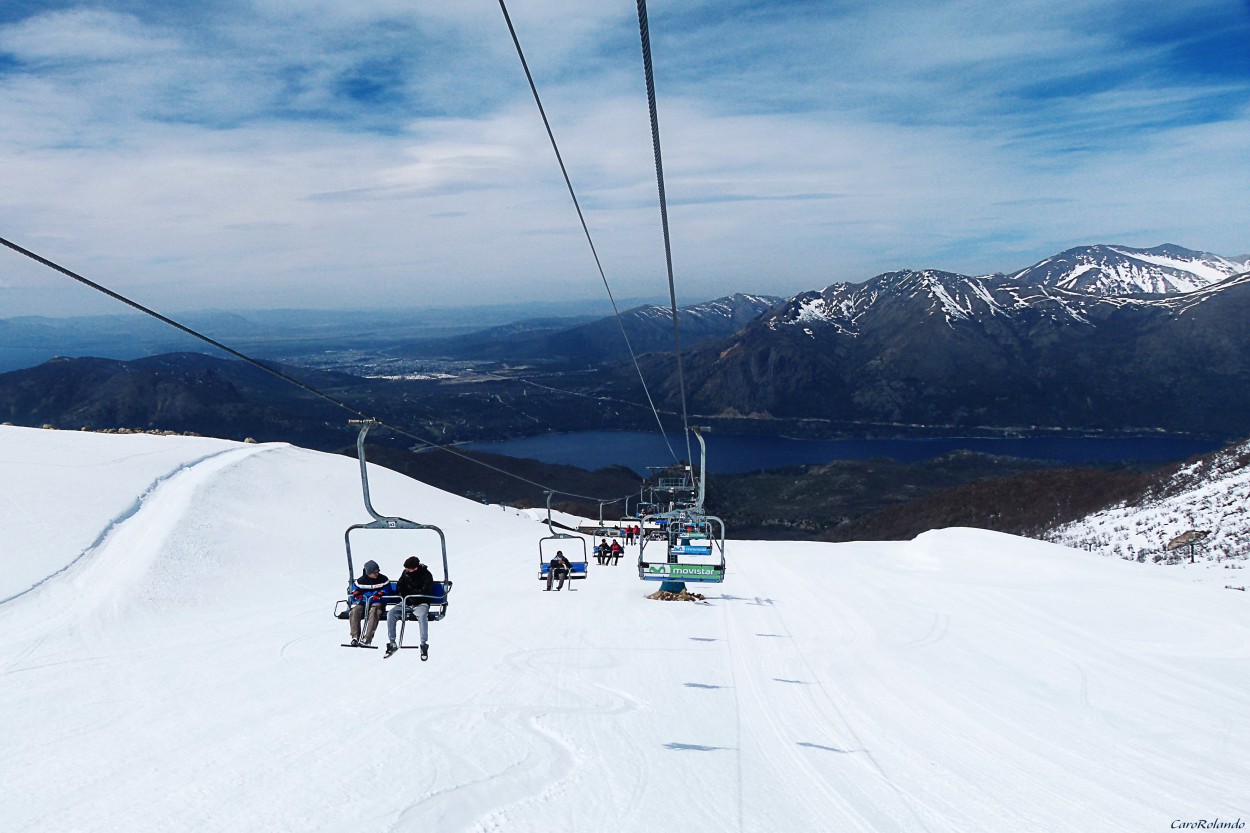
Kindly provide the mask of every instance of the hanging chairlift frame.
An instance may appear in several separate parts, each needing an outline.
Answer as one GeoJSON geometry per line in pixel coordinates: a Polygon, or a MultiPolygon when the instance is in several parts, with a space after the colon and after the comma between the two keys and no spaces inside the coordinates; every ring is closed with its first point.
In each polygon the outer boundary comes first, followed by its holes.
{"type": "Polygon", "coordinates": [[[638,564],[639,578],[646,581],[678,581],[708,583],[722,583],[726,572],[724,523],[719,517],[694,513],[688,510],[678,510],[661,514],[644,516],[643,521],[666,521],[665,550],[661,560],[653,560],[646,551],[650,536],[644,534],[640,542],[638,564]],[[691,560],[690,556],[717,556],[713,562],[691,560]]]}
{"type": "Polygon", "coordinates": [[[621,518],[618,523],[623,535],[623,531],[627,524],[631,526],[638,525],[641,531],[642,523],[642,516],[630,516],[628,515],[621,518]]]}
{"type": "Polygon", "coordinates": [[[551,520],[551,500],[554,492],[547,490],[547,525],[551,534],[539,539],[539,560],[538,579],[546,582],[550,569],[550,557],[544,555],[543,541],[563,541],[576,542],[580,549],[581,557],[580,561],[566,555],[570,563],[570,572],[566,579],[571,581],[584,579],[588,578],[589,567],[586,540],[580,535],[556,532],[551,520]]]}
{"type": "MultiPolygon", "coordinates": [[[[417,530],[434,532],[439,538],[443,579],[434,581],[431,593],[426,595],[410,595],[402,597],[398,595],[395,581],[390,582],[382,603],[386,605],[400,605],[403,612],[400,622],[414,621],[418,618],[413,608],[421,604],[429,604],[428,621],[439,621],[447,617],[448,597],[453,584],[449,577],[447,549],[444,532],[437,526],[419,523],[400,517],[384,516],[375,511],[371,503],[364,443],[369,429],[378,423],[375,419],[350,420],[349,424],[360,425],[357,446],[365,508],[374,520],[370,522],[350,525],[344,535],[348,575],[347,598],[337,602],[334,611],[335,619],[349,619],[351,606],[350,597],[356,578],[351,547],[352,533],[361,530],[417,530]]],[[[366,604],[365,616],[367,621],[370,605],[366,604]]]]}
{"type": "Polygon", "coordinates": [[[696,484],[686,487],[697,493],[692,505],[667,511],[642,516],[643,524],[651,520],[663,528],[666,547],[663,561],[647,560],[646,545],[651,536],[644,533],[640,542],[638,564],[639,578],[646,581],[718,583],[723,582],[726,572],[724,523],[719,517],[708,515],[703,511],[706,469],[706,447],[700,429],[693,428],[701,447],[701,474],[696,484]],[[688,556],[718,556],[715,562],[693,561],[688,556]]]}

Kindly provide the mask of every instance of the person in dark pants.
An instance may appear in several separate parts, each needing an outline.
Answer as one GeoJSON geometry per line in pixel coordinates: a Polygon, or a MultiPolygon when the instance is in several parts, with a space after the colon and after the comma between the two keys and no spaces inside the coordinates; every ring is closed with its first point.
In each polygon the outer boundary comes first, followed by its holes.
{"type": "Polygon", "coordinates": [[[352,647],[360,645],[369,646],[372,640],[385,606],[383,596],[390,580],[381,573],[376,561],[370,560],[365,563],[361,576],[354,581],[349,597],[350,609],[349,618],[351,642],[352,647]],[[363,639],[361,637],[361,624],[367,613],[367,621],[365,625],[363,639]]]}
{"type": "MultiPolygon", "coordinates": [[[[404,561],[402,573],[397,583],[396,593],[403,599],[409,596],[429,596],[433,589],[433,578],[427,566],[421,563],[416,556],[411,556],[404,561]]],[[[422,659],[428,658],[428,621],[429,605],[428,600],[415,599],[406,601],[406,610],[416,613],[419,626],[421,655],[422,659]]],[[[404,613],[405,605],[393,605],[387,615],[388,642],[386,651],[388,655],[399,649],[396,642],[396,626],[404,613]]]]}
{"type": "Polygon", "coordinates": [[[549,568],[547,578],[547,585],[544,591],[551,591],[554,580],[558,578],[559,583],[555,590],[561,590],[565,581],[568,577],[571,569],[571,565],[567,558],[563,555],[562,551],[558,551],[549,563],[549,568]]]}
{"type": "Polygon", "coordinates": [[[623,553],[623,549],[620,543],[613,538],[609,551],[613,564],[618,563],[623,553]]]}

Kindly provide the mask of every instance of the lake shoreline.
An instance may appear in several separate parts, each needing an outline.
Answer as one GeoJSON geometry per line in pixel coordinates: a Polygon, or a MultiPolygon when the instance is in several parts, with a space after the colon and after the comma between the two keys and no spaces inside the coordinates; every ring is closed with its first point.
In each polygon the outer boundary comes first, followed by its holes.
{"type": "MultiPolygon", "coordinates": [[[[971,436],[811,439],[777,435],[750,435],[706,433],[710,474],[732,474],[845,461],[859,461],[884,458],[906,463],[919,462],[959,451],[1072,465],[1139,464],[1161,464],[1176,462],[1223,447],[1224,441],[1187,435],[1108,435],[971,436]]],[[[658,432],[622,431],[582,431],[542,434],[524,438],[460,443],[457,448],[596,470],[616,465],[629,467],[641,475],[653,468],[677,462],[672,457],[685,458],[686,442],[679,436],[668,435],[672,451],[658,432]]],[[[697,462],[699,451],[698,443],[692,439],[689,447],[697,462]]]]}

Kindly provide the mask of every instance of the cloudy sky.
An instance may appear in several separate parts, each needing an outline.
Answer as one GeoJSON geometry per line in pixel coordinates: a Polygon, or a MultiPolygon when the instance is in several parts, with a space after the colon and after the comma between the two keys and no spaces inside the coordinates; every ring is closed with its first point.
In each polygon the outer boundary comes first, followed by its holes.
{"type": "MultiPolygon", "coordinates": [[[[159,309],[286,307],[413,307],[546,298],[604,300],[604,291],[495,0],[91,0],[3,0],[0,17],[0,235],[159,309]]],[[[649,12],[677,283],[682,300],[701,300],[735,291],[791,294],[892,269],[931,267],[976,274],[1017,269],[1071,246],[1098,243],[1150,246],[1168,242],[1227,255],[1250,252],[1250,1],[1139,2],[1135,0],[651,0],[649,12]]],[[[510,0],[511,13],[614,292],[621,298],[663,300],[667,290],[635,5],[624,0],[510,0]]],[[[0,248],[0,316],[91,307],[85,289],[0,248]]]]}

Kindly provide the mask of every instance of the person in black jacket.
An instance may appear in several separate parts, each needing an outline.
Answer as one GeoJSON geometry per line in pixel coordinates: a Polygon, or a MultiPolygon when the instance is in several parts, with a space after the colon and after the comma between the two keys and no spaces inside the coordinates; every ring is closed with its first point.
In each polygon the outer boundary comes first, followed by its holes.
{"type": "Polygon", "coordinates": [[[382,574],[376,561],[370,560],[365,563],[361,576],[354,581],[350,593],[350,610],[349,617],[351,645],[370,645],[385,606],[383,598],[390,580],[382,574]],[[367,619],[363,639],[361,639],[361,624],[367,613],[367,619]]]}
{"type": "MultiPolygon", "coordinates": [[[[404,604],[392,606],[387,616],[388,637],[387,654],[393,653],[397,650],[396,637],[396,626],[405,609],[416,613],[419,625],[421,656],[424,661],[428,656],[428,620],[429,600],[411,599],[404,604]]],[[[411,556],[404,561],[402,574],[397,583],[397,593],[402,599],[411,596],[429,596],[433,589],[433,578],[427,566],[423,565],[416,556],[411,556]]]]}
{"type": "Polygon", "coordinates": [[[550,559],[548,571],[546,591],[552,590],[553,580],[558,578],[559,583],[555,590],[562,590],[563,585],[571,570],[571,564],[560,550],[550,559]]]}

